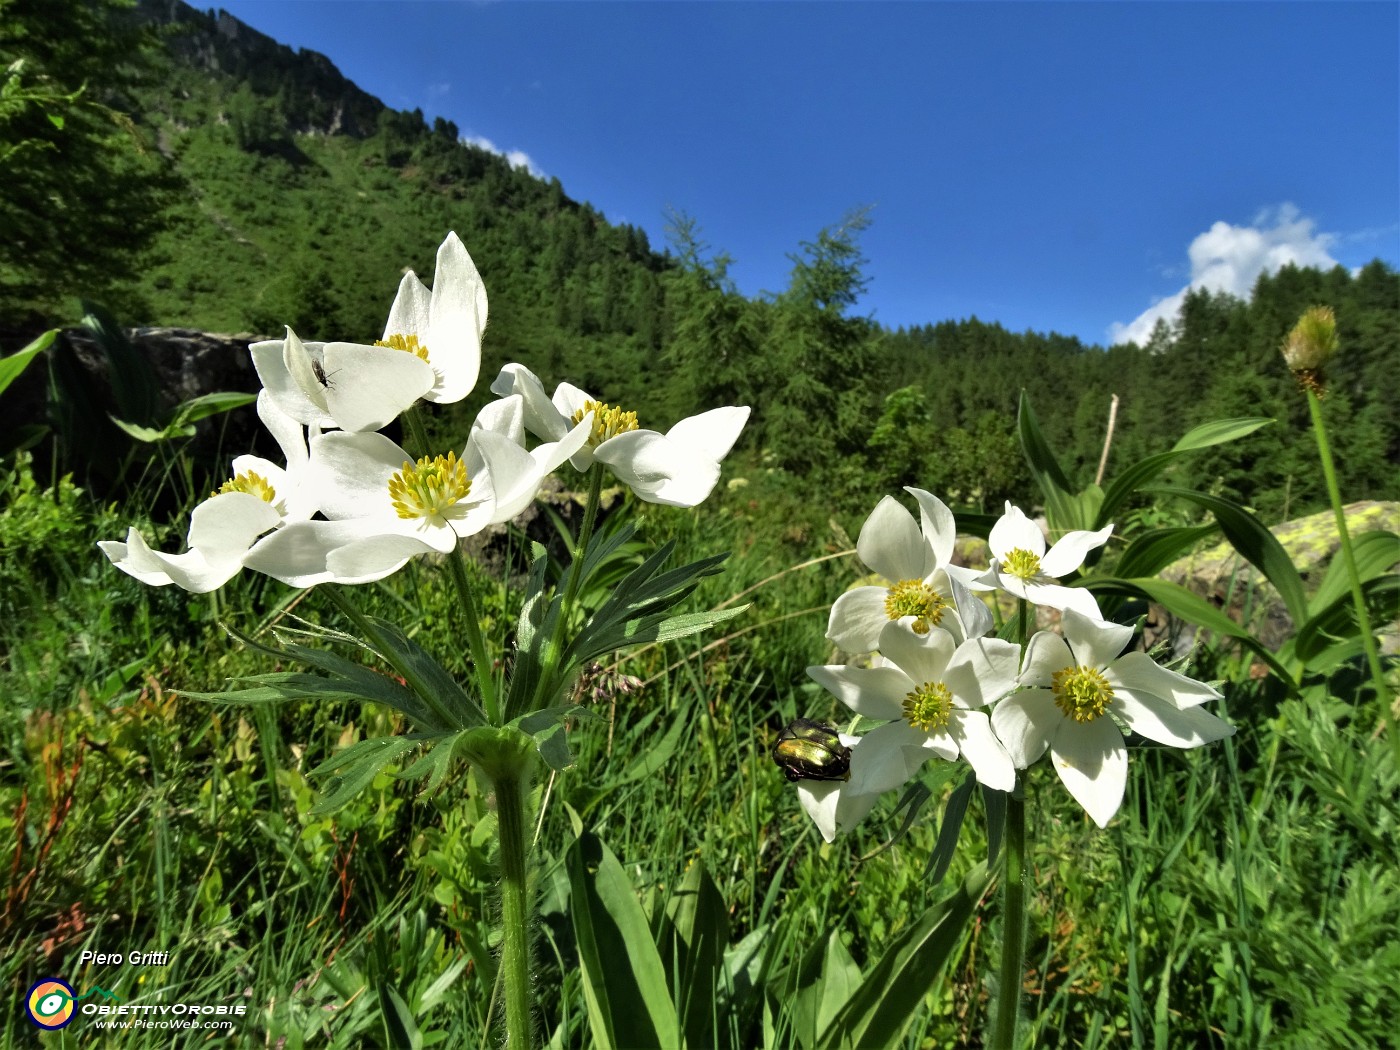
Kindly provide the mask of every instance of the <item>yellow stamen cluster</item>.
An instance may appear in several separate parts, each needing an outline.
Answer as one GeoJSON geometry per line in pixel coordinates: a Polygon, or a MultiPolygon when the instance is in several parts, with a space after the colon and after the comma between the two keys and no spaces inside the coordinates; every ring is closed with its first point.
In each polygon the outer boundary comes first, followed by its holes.
{"type": "Polygon", "coordinates": [[[1002,562],[1003,569],[1011,575],[1028,582],[1035,578],[1040,572],[1040,556],[1021,548],[1015,548],[1006,555],[1002,562]]]}
{"type": "Polygon", "coordinates": [[[908,579],[896,583],[889,589],[885,603],[886,614],[892,621],[908,616],[916,617],[912,630],[919,634],[927,634],[931,627],[938,626],[949,603],[936,591],[919,579],[908,579]]]}
{"type": "Polygon", "coordinates": [[[942,729],[947,725],[953,705],[951,690],[943,682],[931,682],[923,684],[907,694],[902,706],[904,716],[911,726],[926,732],[942,729]]]}
{"type": "Polygon", "coordinates": [[[1113,690],[1100,672],[1092,667],[1079,666],[1062,669],[1052,675],[1052,689],[1056,704],[1066,716],[1080,723],[1089,722],[1103,715],[1114,697],[1113,690]]]}
{"type": "Polygon", "coordinates": [[[440,455],[431,459],[423,456],[416,464],[405,461],[399,472],[390,479],[388,487],[398,517],[405,519],[423,518],[435,524],[442,524],[449,509],[469,494],[471,486],[464,463],[453,452],[444,457],[440,455]]]}
{"type": "Polygon", "coordinates": [[[373,345],[388,347],[410,353],[424,361],[428,362],[428,349],[426,345],[420,343],[417,334],[404,335],[394,334],[385,339],[376,341],[373,345]]]}
{"type": "Polygon", "coordinates": [[[622,433],[639,429],[637,414],[612,407],[600,402],[590,400],[585,402],[584,406],[573,414],[572,422],[578,425],[589,412],[594,412],[593,430],[588,442],[590,446],[595,447],[605,441],[622,433]]]}
{"type": "Polygon", "coordinates": [[[224,482],[214,495],[219,495],[232,492],[241,492],[253,495],[270,504],[275,503],[276,495],[274,488],[265,478],[253,471],[246,471],[236,475],[231,480],[224,482]]]}

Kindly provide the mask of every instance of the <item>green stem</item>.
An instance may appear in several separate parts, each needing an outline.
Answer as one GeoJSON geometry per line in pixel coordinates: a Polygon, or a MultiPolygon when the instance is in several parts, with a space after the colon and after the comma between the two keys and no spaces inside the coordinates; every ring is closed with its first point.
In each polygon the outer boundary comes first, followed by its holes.
{"type": "Polygon", "coordinates": [[[336,585],[321,589],[356,626],[366,640],[376,644],[379,652],[391,665],[413,691],[429,705],[445,727],[460,728],[460,719],[444,706],[434,690],[427,681],[422,678],[412,665],[394,660],[392,648],[382,643],[379,629],[359,608],[348,593],[348,586],[336,585]]]}
{"type": "Polygon", "coordinates": [[[489,723],[495,725],[502,724],[500,720],[500,710],[495,672],[481,628],[480,617],[466,567],[468,556],[459,542],[454,556],[448,559],[450,574],[459,597],[469,647],[475,669],[475,676],[489,723]]]}
{"type": "Polygon", "coordinates": [[[1008,798],[1005,833],[1005,870],[1003,883],[1002,934],[1000,969],[992,1030],[987,1044],[990,1050],[1011,1050],[1015,1045],[1024,975],[1026,875],[1025,850],[1025,813],[1024,786],[1021,782],[1008,798]]]}
{"type": "MultiPolygon", "coordinates": [[[[563,595],[548,645],[544,652],[543,666],[537,695],[528,699],[537,709],[549,705],[558,686],[557,679],[564,648],[563,640],[582,581],[582,562],[595,527],[604,471],[602,464],[595,462],[589,470],[584,519],[575,541],[563,595]]],[[[522,712],[510,708],[508,703],[507,719],[514,718],[522,712]]]]}
{"type": "MultiPolygon", "coordinates": [[[[1369,618],[1341,501],[1341,496],[1319,401],[1315,392],[1310,387],[1307,391],[1308,403],[1323,470],[1336,521],[1341,550],[1350,579],[1351,589],[1364,649],[1378,699],[1384,701],[1386,692],[1383,670],[1376,641],[1369,618]]],[[[1396,740],[1400,742],[1400,733],[1395,733],[1396,740]]]]}
{"type": "Polygon", "coordinates": [[[533,1044],[529,936],[531,911],[528,884],[526,803],[529,779],[528,772],[504,774],[494,781],[500,861],[503,936],[501,961],[506,1009],[506,1050],[530,1050],[533,1044]]]}

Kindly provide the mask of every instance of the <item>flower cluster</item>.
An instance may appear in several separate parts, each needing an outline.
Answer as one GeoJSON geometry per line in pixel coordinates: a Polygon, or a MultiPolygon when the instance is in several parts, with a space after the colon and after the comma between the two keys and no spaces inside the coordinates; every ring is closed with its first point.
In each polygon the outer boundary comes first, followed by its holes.
{"type": "Polygon", "coordinates": [[[839,734],[844,777],[804,776],[775,755],[798,785],[800,800],[828,842],[866,817],[882,793],[905,785],[929,758],[966,759],[980,783],[1002,792],[1014,789],[1017,775],[1048,753],[1060,780],[1101,828],[1121,806],[1126,780],[1125,729],[1166,745],[1191,748],[1221,739],[1234,729],[1198,705],[1222,696],[1213,688],[1156,665],[1144,652],[1125,652],[1134,629],[1105,621],[1090,590],[1058,583],[1080,567],[1089,553],[1105,543],[1113,530],[1069,532],[1048,549],[1042,531],[1011,503],[989,533],[990,564],[983,572],[951,565],[955,535],[953,513],[930,492],[909,488],[921,512],[918,521],[893,497],[883,499],[861,529],[856,552],[883,583],[851,589],[833,604],[826,637],[843,651],[873,655],[869,665],[812,666],[807,673],[862,719],[883,723],[861,736],[839,734]],[[1023,646],[991,635],[993,620],[978,592],[998,591],[1061,611],[1061,633],[1040,630],[1023,646]]]}
{"type": "Polygon", "coordinates": [[[461,444],[414,457],[380,431],[418,402],[456,403],[476,387],[487,315],[486,289],[466,248],[454,232],[439,247],[432,289],[407,271],[392,304],[382,338],[372,344],[304,341],[288,327],[284,338],[252,344],[252,361],[263,386],[257,400],[258,415],[283,450],[285,467],[249,455],[235,460],[233,477],[192,512],[187,551],[173,555],[152,550],[134,527],[123,541],[100,541],[99,546],[115,566],[150,585],[176,585],[194,592],[214,591],[245,567],[301,588],[327,582],[358,584],[383,579],[420,554],[451,552],[462,539],[517,516],[534,499],[545,477],[568,461],[583,471],[595,461],[604,464],[643,501],[690,507],[706,499],[719,477],[719,466],[747,422],[748,407],[723,407],[682,421],[664,435],[640,428],[636,414],[603,404],[565,383],[548,399],[538,378],[519,364],[506,364],[490,389],[500,397],[484,406],[461,444]],[[526,431],[541,440],[531,448],[526,431]]]}

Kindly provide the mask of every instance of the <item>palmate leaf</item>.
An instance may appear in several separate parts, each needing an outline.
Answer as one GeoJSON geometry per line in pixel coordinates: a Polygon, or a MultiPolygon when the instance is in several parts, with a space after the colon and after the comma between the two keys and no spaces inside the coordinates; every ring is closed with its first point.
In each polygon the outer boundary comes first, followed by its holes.
{"type": "Polygon", "coordinates": [[[442,737],[400,735],[360,741],[332,756],[308,773],[312,777],[329,777],[324,796],[311,809],[311,815],[323,815],[333,813],[344,807],[357,795],[371,784],[377,774],[403,755],[427,741],[437,740],[442,737]]]}

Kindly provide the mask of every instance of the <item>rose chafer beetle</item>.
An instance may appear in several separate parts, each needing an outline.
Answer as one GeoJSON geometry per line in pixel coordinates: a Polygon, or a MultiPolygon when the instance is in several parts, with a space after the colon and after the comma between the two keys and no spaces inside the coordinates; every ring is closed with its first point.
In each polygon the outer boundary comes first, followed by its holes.
{"type": "Polygon", "coordinates": [[[789,781],[808,779],[822,781],[848,781],[850,777],[850,748],[841,743],[838,733],[821,722],[799,717],[781,731],[772,753],[775,763],[781,767],[789,781]]]}

